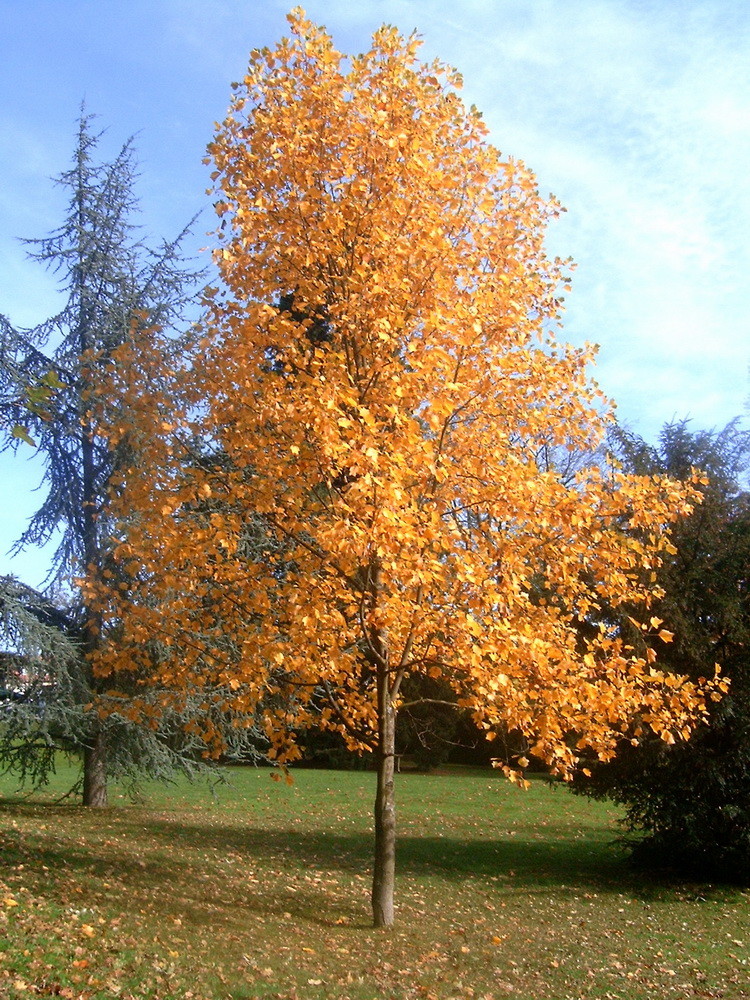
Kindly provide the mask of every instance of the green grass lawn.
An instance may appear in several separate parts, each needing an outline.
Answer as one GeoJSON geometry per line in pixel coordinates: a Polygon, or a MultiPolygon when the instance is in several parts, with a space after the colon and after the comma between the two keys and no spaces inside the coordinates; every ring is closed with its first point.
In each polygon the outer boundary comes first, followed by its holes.
{"type": "Polygon", "coordinates": [[[750,894],[734,889],[650,880],[629,870],[617,845],[617,811],[536,781],[528,793],[512,787],[498,773],[458,769],[444,775],[398,775],[399,832],[396,927],[377,931],[370,927],[371,812],[375,776],[365,772],[296,771],[293,787],[271,781],[269,770],[233,769],[214,797],[205,785],[149,786],[137,806],[113,792],[113,808],[98,812],[48,800],[13,798],[13,783],[3,778],[0,805],[0,996],[5,1000],[34,997],[212,1000],[222,998],[449,1000],[455,998],[538,1000],[668,998],[750,998],[750,894]]]}

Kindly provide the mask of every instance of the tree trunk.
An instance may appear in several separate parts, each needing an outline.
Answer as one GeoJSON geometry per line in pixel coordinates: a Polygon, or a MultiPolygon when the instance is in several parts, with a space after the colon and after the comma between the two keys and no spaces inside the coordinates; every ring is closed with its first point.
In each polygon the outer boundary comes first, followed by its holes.
{"type": "MultiPolygon", "coordinates": [[[[80,497],[82,518],[81,539],[86,574],[99,573],[102,567],[102,556],[99,543],[99,529],[97,523],[101,487],[97,482],[97,464],[95,454],[93,427],[85,403],[93,382],[83,367],[79,377],[79,398],[85,415],[81,416],[80,443],[80,497]]],[[[76,193],[78,220],[78,264],[74,271],[78,306],[77,329],[78,347],[82,358],[96,345],[96,329],[93,317],[93,299],[91,290],[87,288],[87,248],[85,236],[88,224],[85,212],[85,149],[79,144],[78,154],[78,182],[76,193]]],[[[98,718],[94,725],[91,741],[84,750],[83,767],[83,806],[104,807],[108,805],[106,739],[98,718]]],[[[101,616],[85,603],[87,623],[84,628],[84,652],[87,659],[88,695],[95,702],[97,686],[92,667],[91,660],[100,642],[102,622],[101,616]]],[[[105,487],[101,496],[107,496],[105,487]]]]}
{"type": "Polygon", "coordinates": [[[107,782],[106,740],[103,731],[98,726],[92,738],[92,744],[84,749],[83,772],[83,806],[104,807],[108,806],[107,782]]]}
{"type": "Polygon", "coordinates": [[[372,903],[374,927],[392,926],[394,919],[395,853],[396,827],[394,773],[395,749],[395,731],[396,713],[389,688],[388,672],[386,666],[378,666],[378,721],[379,729],[377,771],[377,785],[374,814],[375,824],[375,849],[372,894],[372,903]]]}

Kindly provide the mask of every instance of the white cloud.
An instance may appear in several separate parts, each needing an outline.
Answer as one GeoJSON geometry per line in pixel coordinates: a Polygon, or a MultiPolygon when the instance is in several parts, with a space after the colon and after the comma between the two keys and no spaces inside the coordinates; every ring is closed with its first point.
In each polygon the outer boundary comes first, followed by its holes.
{"type": "Polygon", "coordinates": [[[750,341],[744,291],[750,258],[746,237],[749,226],[747,107],[750,100],[750,67],[741,40],[750,41],[750,11],[727,26],[720,16],[722,4],[706,4],[690,7],[583,2],[572,7],[542,4],[520,39],[484,28],[471,36],[479,46],[466,77],[469,97],[483,108],[498,145],[521,155],[537,172],[543,190],[553,189],[570,210],[550,238],[556,252],[573,253],[580,263],[571,298],[568,330],[574,338],[601,341],[600,378],[641,430],[651,435],[675,412],[700,412],[707,423],[720,422],[741,410],[746,396],[750,341]],[[529,43],[530,36],[547,49],[545,59],[529,43]]]}

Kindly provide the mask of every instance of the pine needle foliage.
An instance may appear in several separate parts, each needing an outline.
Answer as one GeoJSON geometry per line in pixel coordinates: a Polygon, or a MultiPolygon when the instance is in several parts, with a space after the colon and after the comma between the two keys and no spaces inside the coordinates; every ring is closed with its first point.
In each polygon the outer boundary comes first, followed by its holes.
{"type": "MultiPolygon", "coordinates": [[[[105,548],[111,527],[105,515],[107,485],[119,457],[97,438],[90,424],[91,389],[115,348],[130,340],[134,326],[178,327],[194,299],[203,272],[189,267],[181,252],[188,229],[153,250],[144,242],[135,223],[138,206],[134,191],[138,171],[132,138],[126,142],[112,162],[100,162],[96,156],[101,134],[92,131],[93,116],[81,113],[73,165],[55,181],[70,194],[64,222],[46,238],[26,240],[30,257],[60,277],[60,289],[67,297],[61,311],[30,330],[16,330],[5,317],[0,328],[0,397],[4,405],[4,425],[26,425],[44,459],[46,497],[15,546],[18,552],[30,545],[45,545],[60,532],[48,582],[66,581],[105,548]],[[29,410],[28,391],[51,374],[56,378],[48,405],[29,410]]],[[[17,447],[20,439],[10,436],[5,446],[17,447]]]]}
{"type": "MultiPolygon", "coordinates": [[[[40,593],[9,576],[0,578],[0,634],[5,645],[14,649],[14,655],[5,657],[5,667],[0,676],[0,772],[15,775],[21,787],[35,791],[49,784],[61,758],[78,762],[101,726],[107,745],[107,779],[116,780],[134,797],[145,777],[172,782],[179,774],[191,778],[207,775],[221,777],[204,759],[205,746],[189,723],[207,711],[206,696],[175,699],[168,691],[151,689],[141,697],[151,725],[137,725],[126,711],[130,699],[121,692],[122,712],[115,706],[101,718],[91,711],[91,693],[83,651],[83,624],[74,609],[66,611],[40,593]]],[[[246,763],[260,760],[262,744],[256,733],[248,735],[248,726],[234,725],[232,719],[214,711],[214,723],[223,726],[227,760],[246,763]]],[[[82,775],[67,794],[81,791],[82,775]]],[[[130,696],[135,697],[138,686],[130,681],[130,696]]]]}
{"type": "MultiPolygon", "coordinates": [[[[30,330],[16,330],[5,317],[0,324],[0,400],[6,447],[17,448],[23,440],[36,445],[44,461],[43,500],[16,545],[16,551],[51,543],[56,545],[47,584],[51,588],[110,572],[113,523],[108,513],[112,476],[123,477],[133,456],[127,439],[114,449],[99,435],[98,422],[105,413],[110,421],[119,419],[112,400],[102,400],[99,387],[114,352],[148,330],[161,329],[160,349],[165,360],[180,357],[187,349],[186,315],[194,305],[203,274],[185,259],[182,248],[189,229],[153,248],[146,243],[136,223],[138,204],[134,191],[138,171],[133,142],[129,139],[111,162],[98,158],[101,133],[94,132],[92,116],[81,112],[72,166],[56,180],[70,196],[62,224],[47,237],[26,241],[31,257],[58,276],[65,301],[61,311],[30,330]],[[98,411],[91,407],[96,392],[98,411]]],[[[117,637],[106,633],[75,582],[69,609],[63,614],[46,598],[13,580],[4,580],[1,595],[7,641],[33,664],[30,695],[7,705],[0,729],[0,765],[17,771],[21,779],[36,785],[45,784],[59,750],[84,754],[84,802],[105,805],[107,777],[168,776],[176,768],[193,773],[202,759],[186,726],[191,713],[211,714],[203,699],[197,707],[188,696],[163,707],[158,720],[139,727],[116,709],[106,713],[92,710],[99,689],[88,664],[93,651],[117,637]],[[47,693],[43,703],[33,693],[43,684],[47,693]]],[[[228,753],[242,753],[238,742],[248,729],[241,725],[228,734],[228,753]]],[[[138,679],[132,677],[124,695],[133,694],[138,679]]]]}

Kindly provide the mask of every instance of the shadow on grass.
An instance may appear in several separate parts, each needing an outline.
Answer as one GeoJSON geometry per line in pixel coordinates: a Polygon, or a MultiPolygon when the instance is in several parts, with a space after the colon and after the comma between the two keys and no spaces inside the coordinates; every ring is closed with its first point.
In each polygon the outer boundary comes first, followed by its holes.
{"type": "MultiPolygon", "coordinates": [[[[10,828],[0,833],[2,864],[25,864],[28,879],[37,881],[45,896],[55,895],[64,906],[71,880],[94,898],[98,886],[116,881],[118,891],[136,895],[174,913],[189,913],[193,924],[235,926],[246,913],[279,918],[286,914],[324,926],[345,923],[356,928],[369,926],[366,892],[372,857],[372,835],[364,832],[333,833],[274,827],[262,830],[238,824],[215,825],[167,820],[147,815],[108,810],[94,814],[77,806],[37,805],[0,800],[0,815],[47,823],[47,830],[31,831],[10,828]],[[360,881],[346,886],[347,875],[360,881]]],[[[643,900],[707,897],[712,889],[669,878],[653,878],[628,868],[622,848],[596,840],[566,838],[526,839],[521,835],[485,839],[405,835],[397,841],[398,876],[439,884],[479,881],[497,893],[570,896],[585,892],[605,894],[626,893],[643,900]]]]}

